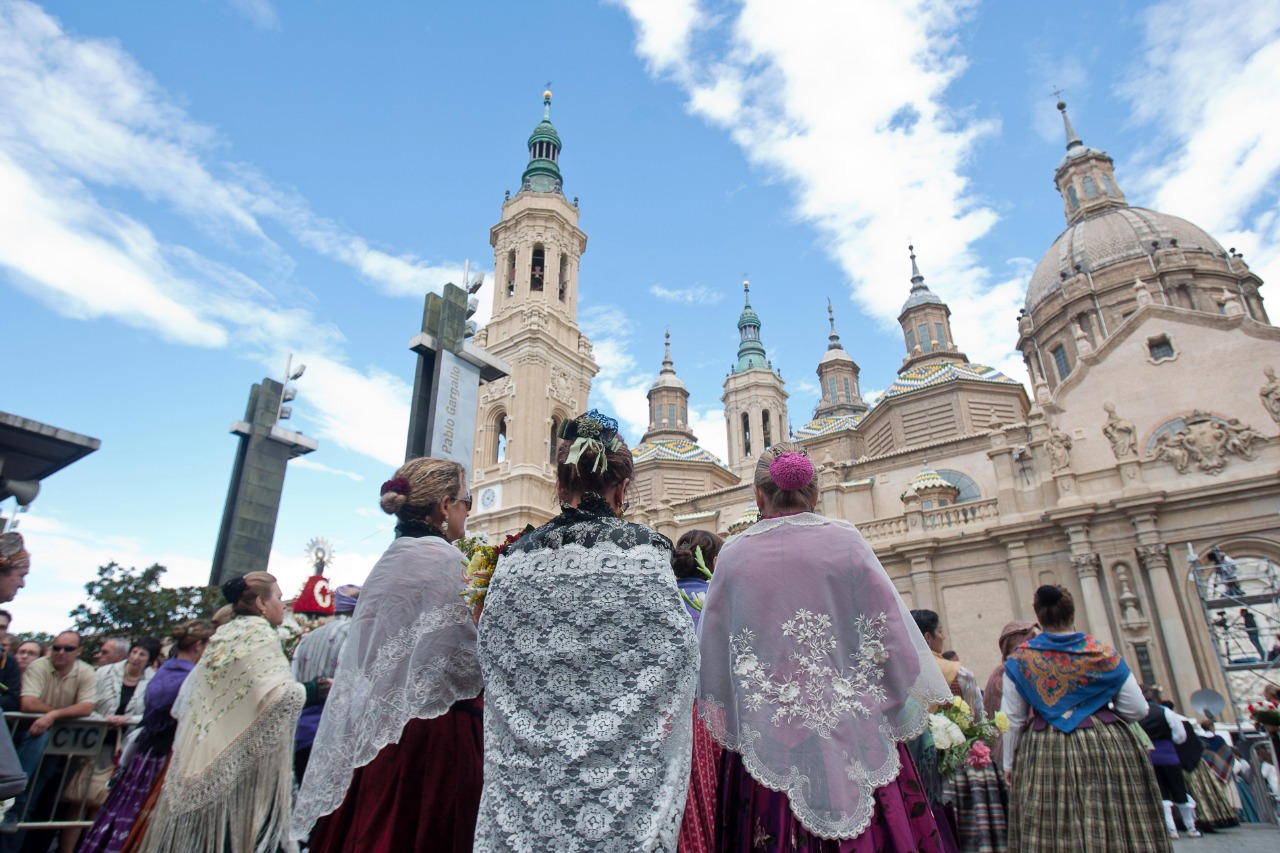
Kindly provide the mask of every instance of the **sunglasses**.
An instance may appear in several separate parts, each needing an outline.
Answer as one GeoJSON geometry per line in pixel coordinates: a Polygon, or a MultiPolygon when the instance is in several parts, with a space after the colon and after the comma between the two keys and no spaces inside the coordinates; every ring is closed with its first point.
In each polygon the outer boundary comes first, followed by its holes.
{"type": "Polygon", "coordinates": [[[454,498],[455,501],[459,502],[464,504],[469,512],[473,506],[473,497],[469,494],[465,496],[458,498],[454,498]]]}
{"type": "Polygon", "coordinates": [[[71,646],[53,645],[50,647],[53,652],[70,652],[78,650],[80,646],[71,646]]]}

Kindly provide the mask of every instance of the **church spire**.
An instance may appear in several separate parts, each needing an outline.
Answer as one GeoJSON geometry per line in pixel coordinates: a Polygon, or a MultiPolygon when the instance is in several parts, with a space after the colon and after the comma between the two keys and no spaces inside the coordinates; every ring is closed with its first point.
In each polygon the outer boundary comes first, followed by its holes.
{"type": "Polygon", "coordinates": [[[918,365],[945,362],[967,362],[967,358],[959,352],[953,340],[949,321],[950,311],[945,302],[925,284],[924,277],[920,271],[913,245],[909,245],[912,272],[910,292],[898,319],[903,331],[907,353],[899,372],[903,372],[918,365]]]}
{"type": "Polygon", "coordinates": [[[833,307],[830,298],[828,298],[828,311],[830,328],[829,341],[827,350],[844,350],[843,346],[841,342],[835,326],[833,307]]]}
{"type": "Polygon", "coordinates": [[[522,191],[562,193],[562,178],[558,165],[558,158],[562,146],[557,132],[550,119],[550,108],[552,93],[549,88],[543,92],[544,110],[543,120],[536,126],[528,140],[529,162],[522,176],[522,191]]]}
{"type": "Polygon", "coordinates": [[[1084,144],[1075,129],[1067,113],[1065,102],[1059,100],[1056,105],[1062,116],[1066,138],[1066,153],[1056,170],[1055,181],[1063,198],[1068,225],[1073,225],[1092,215],[1110,209],[1129,206],[1115,179],[1113,160],[1103,151],[1084,144]]]}
{"type": "Polygon", "coordinates": [[[664,357],[659,375],[647,393],[650,406],[649,428],[641,439],[645,442],[656,440],[684,440],[695,443],[697,439],[688,424],[688,390],[676,373],[671,356],[669,329],[664,335],[664,357]]]}
{"type": "Polygon", "coordinates": [[[741,372],[750,370],[765,369],[769,367],[765,349],[760,339],[760,318],[751,305],[749,299],[749,280],[743,279],[744,295],[744,307],[737,324],[740,334],[740,345],[738,351],[738,360],[735,372],[741,372]]]}
{"type": "Polygon", "coordinates": [[[674,367],[670,351],[670,335],[669,328],[665,331],[664,342],[664,358],[662,364],[661,375],[675,375],[674,367]]]}

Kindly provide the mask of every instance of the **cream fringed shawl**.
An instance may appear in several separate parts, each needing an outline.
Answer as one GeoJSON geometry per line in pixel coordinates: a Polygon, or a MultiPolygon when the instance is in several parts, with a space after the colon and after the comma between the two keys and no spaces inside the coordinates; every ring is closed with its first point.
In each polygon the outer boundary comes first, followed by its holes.
{"type": "Polygon", "coordinates": [[[278,848],[294,849],[287,840],[292,774],[293,742],[297,720],[305,700],[305,688],[294,680],[275,629],[261,616],[241,616],[219,629],[185,685],[174,712],[179,721],[176,741],[162,792],[142,845],[143,853],[178,851],[197,853],[274,853],[278,848]]]}

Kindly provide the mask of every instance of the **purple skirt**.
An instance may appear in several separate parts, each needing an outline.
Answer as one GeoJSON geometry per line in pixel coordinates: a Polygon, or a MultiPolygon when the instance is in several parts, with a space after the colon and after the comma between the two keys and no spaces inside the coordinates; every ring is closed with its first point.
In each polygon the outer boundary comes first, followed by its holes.
{"type": "Polygon", "coordinates": [[[118,771],[111,781],[108,796],[93,824],[78,848],[78,853],[119,853],[127,840],[137,817],[152,788],[165,766],[168,757],[167,753],[153,755],[139,750],[122,770],[118,771]]]}
{"type": "Polygon", "coordinates": [[[869,826],[856,838],[838,841],[811,835],[795,817],[785,793],[769,790],[750,776],[737,753],[725,750],[722,758],[716,824],[717,850],[750,853],[758,851],[804,851],[808,853],[877,853],[881,851],[917,851],[921,853],[944,853],[945,847],[915,766],[905,746],[898,744],[902,768],[896,780],[874,791],[875,807],[869,826]]]}

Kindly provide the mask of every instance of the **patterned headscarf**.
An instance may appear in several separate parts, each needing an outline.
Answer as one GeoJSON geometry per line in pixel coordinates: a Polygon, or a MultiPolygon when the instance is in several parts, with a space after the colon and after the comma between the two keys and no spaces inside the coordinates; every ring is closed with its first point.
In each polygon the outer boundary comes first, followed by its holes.
{"type": "Polygon", "coordinates": [[[24,546],[24,540],[20,533],[13,531],[0,534],[0,571],[5,573],[22,569],[29,569],[30,563],[30,557],[24,546]]]}
{"type": "Polygon", "coordinates": [[[1068,634],[1040,634],[1015,650],[1005,663],[1005,671],[1022,695],[1040,717],[1063,732],[1071,732],[1086,718],[1107,704],[1115,695],[1130,675],[1129,667],[1114,648],[1084,633],[1076,632],[1068,634]]]}
{"type": "Polygon", "coordinates": [[[339,587],[335,592],[335,600],[334,609],[337,614],[354,612],[361,587],[357,585],[349,584],[339,587]]]}

